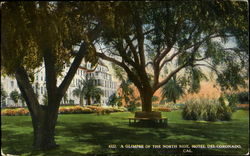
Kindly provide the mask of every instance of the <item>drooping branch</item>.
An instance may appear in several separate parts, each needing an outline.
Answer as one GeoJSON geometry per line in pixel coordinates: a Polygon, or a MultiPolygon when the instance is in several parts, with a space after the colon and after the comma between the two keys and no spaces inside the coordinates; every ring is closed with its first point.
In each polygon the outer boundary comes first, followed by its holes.
{"type": "Polygon", "coordinates": [[[168,58],[163,61],[160,65],[160,70],[163,68],[166,63],[171,61],[177,56],[182,53],[184,52],[182,51],[175,53],[168,58]]]}
{"type": "Polygon", "coordinates": [[[184,63],[186,64],[181,65],[170,73],[165,79],[160,82],[156,84],[154,84],[153,89],[153,91],[155,91],[161,87],[165,84],[178,72],[185,67],[188,66],[188,63],[184,63]]]}
{"type": "Polygon", "coordinates": [[[142,85],[141,84],[140,80],[138,78],[129,68],[124,62],[121,62],[113,58],[109,57],[102,53],[97,53],[97,56],[104,60],[109,61],[121,67],[125,70],[128,75],[129,79],[139,88],[141,88],[142,85]]]}
{"type": "Polygon", "coordinates": [[[215,68],[210,65],[206,64],[195,64],[192,66],[202,66],[208,68],[212,70],[213,70],[218,76],[220,72],[215,68]]]}

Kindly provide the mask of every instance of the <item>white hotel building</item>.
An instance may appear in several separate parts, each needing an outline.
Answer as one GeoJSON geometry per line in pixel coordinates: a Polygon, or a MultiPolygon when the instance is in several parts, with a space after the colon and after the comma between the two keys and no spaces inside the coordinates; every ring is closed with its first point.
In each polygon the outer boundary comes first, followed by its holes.
{"type": "MultiPolygon", "coordinates": [[[[79,98],[73,95],[73,90],[75,90],[78,86],[79,85],[81,80],[86,78],[86,74],[91,77],[95,77],[95,85],[102,89],[104,94],[101,96],[100,101],[101,106],[106,106],[109,98],[113,93],[116,93],[117,89],[116,81],[115,83],[113,80],[109,70],[108,67],[101,62],[97,67],[94,72],[89,72],[91,73],[86,72],[86,69],[82,63],[80,67],[79,67],[66,93],[67,95],[67,100],[66,102],[63,98],[60,105],[67,104],[72,104],[79,105],[79,98]]],[[[15,79],[7,76],[5,77],[1,75],[1,85],[3,89],[7,94],[7,99],[6,97],[5,101],[1,101],[1,107],[22,107],[22,103],[20,99],[16,105],[12,99],[11,101],[10,94],[12,91],[16,90],[20,93],[17,83],[15,79]]],[[[43,100],[47,90],[46,91],[45,69],[43,65],[42,67],[38,69],[34,76],[34,81],[32,85],[34,89],[34,90],[38,96],[39,103],[42,105],[43,104],[43,100]]],[[[59,85],[69,68],[70,67],[65,67],[63,72],[62,73],[63,76],[58,78],[57,85],[59,85]]],[[[86,105],[86,101],[84,97],[83,96],[84,102],[86,105]]],[[[87,63],[87,67],[91,66],[87,63]]],[[[93,105],[93,100],[92,103],[93,105]]]]}

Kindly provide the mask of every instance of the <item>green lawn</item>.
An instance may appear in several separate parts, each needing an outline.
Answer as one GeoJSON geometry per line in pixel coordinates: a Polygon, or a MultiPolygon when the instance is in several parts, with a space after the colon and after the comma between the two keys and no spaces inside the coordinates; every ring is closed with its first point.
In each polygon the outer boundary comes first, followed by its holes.
{"type": "Polygon", "coordinates": [[[199,122],[182,120],[180,111],[162,113],[169,118],[169,124],[167,128],[148,128],[130,127],[126,118],[134,116],[132,114],[127,112],[123,113],[113,113],[109,115],[105,115],[99,116],[95,114],[83,114],[59,115],[58,122],[56,129],[56,141],[60,146],[56,149],[44,152],[32,150],[31,146],[33,137],[30,116],[2,116],[2,127],[2,148],[4,153],[20,155],[64,155],[71,156],[87,154],[99,154],[103,153],[110,154],[114,153],[118,154],[165,155],[169,153],[183,154],[183,149],[152,149],[136,149],[120,148],[121,145],[131,144],[136,145],[140,144],[141,145],[195,145],[200,144],[205,145],[209,144],[220,145],[241,145],[241,148],[237,149],[191,149],[193,154],[247,154],[249,145],[248,142],[249,138],[248,131],[249,111],[239,110],[233,114],[233,120],[228,122],[199,122]],[[107,147],[112,144],[116,144],[119,148],[111,149],[107,147]]]}

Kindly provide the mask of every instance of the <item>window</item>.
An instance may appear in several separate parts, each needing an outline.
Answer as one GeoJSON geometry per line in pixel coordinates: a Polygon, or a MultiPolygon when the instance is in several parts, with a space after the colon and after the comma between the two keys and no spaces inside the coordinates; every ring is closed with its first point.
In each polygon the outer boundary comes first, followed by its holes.
{"type": "Polygon", "coordinates": [[[14,87],[14,81],[11,81],[11,87],[14,87]]]}
{"type": "Polygon", "coordinates": [[[38,80],[38,74],[36,77],[36,80],[38,80]]]}
{"type": "Polygon", "coordinates": [[[41,76],[41,81],[43,81],[43,76],[41,76]]]}
{"type": "Polygon", "coordinates": [[[41,87],[41,94],[43,94],[43,87],[41,87]]]}

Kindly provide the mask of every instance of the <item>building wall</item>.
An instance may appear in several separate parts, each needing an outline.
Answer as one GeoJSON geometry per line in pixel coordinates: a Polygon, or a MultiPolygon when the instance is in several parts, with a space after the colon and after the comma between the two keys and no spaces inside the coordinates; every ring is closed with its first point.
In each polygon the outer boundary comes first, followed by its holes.
{"type": "MultiPolygon", "coordinates": [[[[95,71],[91,73],[87,73],[83,68],[79,67],[66,93],[67,95],[67,102],[62,99],[61,104],[79,104],[79,98],[73,95],[73,90],[77,88],[81,81],[86,78],[86,74],[88,74],[96,79],[96,85],[103,90],[104,94],[101,98],[100,103],[102,106],[106,106],[110,95],[111,95],[116,92],[117,88],[116,82],[112,81],[112,76],[109,72],[108,68],[104,66],[98,65],[98,66],[95,71]]],[[[39,103],[42,105],[44,104],[44,95],[45,97],[47,90],[46,91],[46,86],[45,69],[43,64],[42,67],[38,68],[34,75],[34,81],[32,85],[33,88],[35,92],[38,96],[39,103]]],[[[19,100],[18,104],[14,104],[13,100],[9,97],[9,95],[12,91],[16,90],[20,93],[17,83],[15,79],[10,77],[5,77],[1,76],[1,84],[3,88],[7,93],[8,96],[5,101],[5,105],[1,103],[1,107],[13,107],[21,107],[23,106],[20,100],[19,100]]],[[[61,77],[58,77],[57,83],[57,87],[61,82],[69,69],[70,68],[65,66],[61,77]]],[[[86,104],[86,102],[84,99],[84,104],[86,104]]]]}

